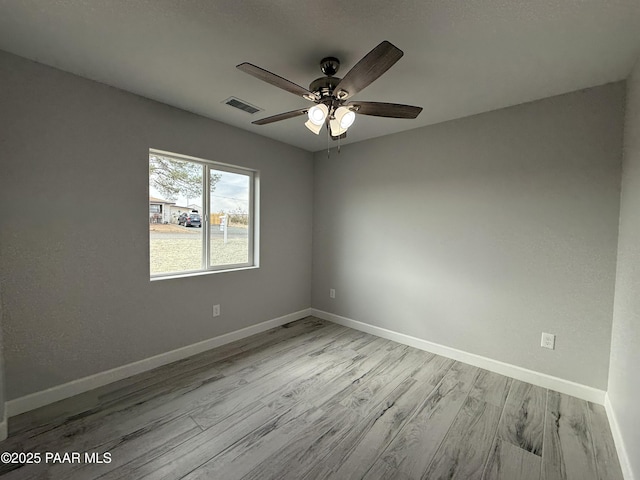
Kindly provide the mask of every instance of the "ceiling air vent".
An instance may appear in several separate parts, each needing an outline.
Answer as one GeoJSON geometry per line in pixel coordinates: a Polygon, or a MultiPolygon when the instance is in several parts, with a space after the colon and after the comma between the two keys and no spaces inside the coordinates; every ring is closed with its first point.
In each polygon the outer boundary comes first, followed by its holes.
{"type": "Polygon", "coordinates": [[[246,102],[235,97],[231,97],[224,101],[225,104],[233,107],[248,113],[253,114],[262,110],[261,108],[251,105],[246,102]]]}

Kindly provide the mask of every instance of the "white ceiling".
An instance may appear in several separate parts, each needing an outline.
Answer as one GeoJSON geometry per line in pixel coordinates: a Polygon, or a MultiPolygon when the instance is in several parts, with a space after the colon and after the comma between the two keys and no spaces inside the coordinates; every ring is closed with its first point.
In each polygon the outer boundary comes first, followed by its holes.
{"type": "Polygon", "coordinates": [[[252,120],[308,106],[309,102],[260,81],[234,68],[239,62],[251,62],[303,86],[322,75],[317,64],[324,56],[336,56],[343,62],[339,77],[382,40],[389,40],[406,53],[396,65],[353,99],[411,104],[425,107],[416,121],[358,116],[345,144],[623,79],[627,76],[640,51],[640,0],[623,0],[287,0],[0,0],[0,49],[1,49],[311,151],[327,148],[326,135],[315,136],[304,127],[304,116],[264,126],[251,125],[252,120]],[[220,103],[233,95],[265,110],[253,116],[220,103]]]}

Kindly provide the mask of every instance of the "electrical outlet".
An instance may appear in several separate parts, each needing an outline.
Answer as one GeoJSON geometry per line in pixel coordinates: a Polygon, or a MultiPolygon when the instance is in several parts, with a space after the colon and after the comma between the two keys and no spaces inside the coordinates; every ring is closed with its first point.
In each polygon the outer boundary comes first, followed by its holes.
{"type": "Polygon", "coordinates": [[[213,317],[217,317],[220,316],[220,305],[218,304],[214,305],[213,306],[213,317]]]}
{"type": "Polygon", "coordinates": [[[329,292],[329,294],[330,298],[334,298],[336,297],[336,293],[335,289],[331,288],[329,292]]]}
{"type": "Polygon", "coordinates": [[[555,336],[554,334],[546,333],[542,333],[541,343],[541,347],[551,349],[555,349],[555,336]]]}

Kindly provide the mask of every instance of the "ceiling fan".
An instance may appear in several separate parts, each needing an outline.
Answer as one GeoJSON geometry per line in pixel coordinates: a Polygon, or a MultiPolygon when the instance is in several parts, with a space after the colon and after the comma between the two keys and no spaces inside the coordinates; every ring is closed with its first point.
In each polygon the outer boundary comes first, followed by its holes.
{"type": "Polygon", "coordinates": [[[236,66],[240,70],[268,83],[313,102],[316,106],[290,111],[251,122],[257,125],[264,125],[307,114],[309,119],[304,125],[317,135],[325,124],[330,135],[334,140],[345,137],[347,130],[353,123],[357,114],[392,118],[415,119],[422,110],[422,107],[390,103],[357,101],[347,101],[373,82],[389,69],[403,56],[403,52],[388,41],[383,41],[360,60],[342,79],[334,76],[339,71],[340,63],[336,57],[324,57],[320,63],[321,70],[326,75],[313,81],[307,89],[273,73],[249,63],[242,63],[236,66]]]}

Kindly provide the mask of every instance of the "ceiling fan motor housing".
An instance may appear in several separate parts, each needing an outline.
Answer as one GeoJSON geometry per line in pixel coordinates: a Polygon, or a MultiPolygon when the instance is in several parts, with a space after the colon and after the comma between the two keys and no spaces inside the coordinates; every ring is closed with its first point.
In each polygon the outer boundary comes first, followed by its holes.
{"type": "Polygon", "coordinates": [[[327,76],[334,76],[338,71],[340,66],[340,62],[337,58],[333,57],[325,57],[320,61],[321,71],[327,76]]]}
{"type": "Polygon", "coordinates": [[[315,80],[310,84],[309,89],[312,92],[317,93],[323,98],[332,96],[334,90],[341,80],[340,78],[331,76],[322,77],[315,80]]]}

